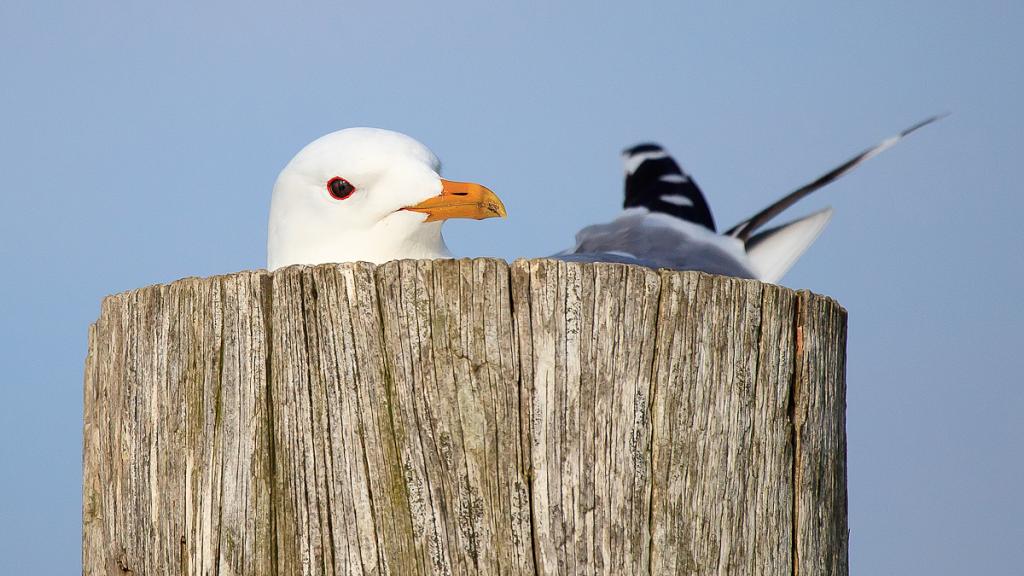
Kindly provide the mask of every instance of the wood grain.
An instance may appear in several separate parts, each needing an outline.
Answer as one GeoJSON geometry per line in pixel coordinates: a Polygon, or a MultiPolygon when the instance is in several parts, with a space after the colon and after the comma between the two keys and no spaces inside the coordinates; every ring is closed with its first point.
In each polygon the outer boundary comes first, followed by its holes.
{"type": "Polygon", "coordinates": [[[845,311],[829,298],[746,280],[612,264],[475,259],[327,265],[185,280],[108,297],[90,331],[84,383],[83,574],[456,574],[847,574],[845,411],[845,311]]]}

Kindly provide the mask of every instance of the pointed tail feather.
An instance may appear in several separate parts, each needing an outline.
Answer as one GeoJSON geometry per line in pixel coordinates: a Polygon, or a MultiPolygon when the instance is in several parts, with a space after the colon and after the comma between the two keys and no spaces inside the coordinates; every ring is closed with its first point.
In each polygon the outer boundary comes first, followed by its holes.
{"type": "Polygon", "coordinates": [[[727,235],[737,238],[746,242],[758,229],[787,208],[806,196],[838,179],[865,161],[892,147],[904,137],[917,130],[948,115],[944,114],[930,117],[918,123],[883,141],[877,145],[864,151],[813,181],[797,189],[750,218],[738,224],[726,232],[727,235]]]}
{"type": "Polygon", "coordinates": [[[789,269],[818,237],[831,218],[833,211],[830,207],[802,218],[777,227],[765,230],[750,238],[746,244],[746,251],[753,271],[761,281],[775,283],[782,278],[789,269]]]}

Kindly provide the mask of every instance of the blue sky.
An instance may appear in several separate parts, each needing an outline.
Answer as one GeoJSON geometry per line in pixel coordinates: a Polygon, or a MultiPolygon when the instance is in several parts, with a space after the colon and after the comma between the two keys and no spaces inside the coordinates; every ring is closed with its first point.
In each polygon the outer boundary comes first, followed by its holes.
{"type": "Polygon", "coordinates": [[[621,201],[620,149],[642,140],[656,140],[672,151],[703,188],[720,224],[728,227],[834,164],[923,117],[946,110],[954,113],[792,209],[794,217],[831,204],[837,213],[825,233],[783,282],[836,297],[849,311],[848,413],[851,564],[853,573],[1006,573],[1019,569],[1024,461],[1021,372],[1022,200],[1017,168],[1022,160],[1024,81],[1024,5],[1007,1],[717,3],[507,3],[497,8],[476,3],[176,2],[158,6],[125,3],[9,0],[0,5],[0,255],[0,353],[5,367],[0,398],[0,573],[78,571],[80,548],[81,381],[87,331],[103,295],[175,278],[263,267],[269,192],[277,172],[301,146],[326,132],[358,124],[401,130],[427,143],[443,160],[447,177],[484,183],[503,197],[511,218],[446,225],[448,244],[459,255],[540,256],[565,248],[581,225],[613,217],[621,201]]]}

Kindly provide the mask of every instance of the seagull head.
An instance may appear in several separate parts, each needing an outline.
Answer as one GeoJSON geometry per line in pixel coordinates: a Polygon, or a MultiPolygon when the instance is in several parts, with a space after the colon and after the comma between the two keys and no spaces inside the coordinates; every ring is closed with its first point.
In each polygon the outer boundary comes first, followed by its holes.
{"type": "Polygon", "coordinates": [[[402,258],[438,258],[450,256],[441,235],[443,221],[450,218],[480,219],[506,216],[504,205],[493,192],[479,184],[446,180],[440,177],[440,161],[428,148],[413,138],[397,132],[373,128],[349,128],[325,135],[304,147],[280,173],[273,190],[268,229],[268,270],[288,265],[359,261],[379,263],[402,258]]]}

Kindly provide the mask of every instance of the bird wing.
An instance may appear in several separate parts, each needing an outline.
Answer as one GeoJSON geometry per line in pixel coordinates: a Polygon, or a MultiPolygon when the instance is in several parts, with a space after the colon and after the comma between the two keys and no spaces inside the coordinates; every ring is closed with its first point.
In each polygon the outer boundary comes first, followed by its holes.
{"type": "Polygon", "coordinates": [[[755,278],[755,274],[748,266],[742,243],[732,238],[718,235],[703,227],[666,214],[650,213],[641,207],[624,210],[622,215],[611,222],[587,226],[576,234],[576,246],[571,250],[552,257],[570,261],[632,263],[650,267],[701,271],[744,278],[755,278]]]}
{"type": "Polygon", "coordinates": [[[643,207],[652,212],[660,212],[672,215],[711,230],[717,230],[709,207],[703,194],[697,184],[661,146],[653,143],[638,144],[622,152],[626,174],[625,181],[624,208],[643,207]]]}
{"type": "Polygon", "coordinates": [[[795,262],[818,237],[832,217],[833,212],[832,208],[827,208],[807,216],[780,226],[765,230],[753,236],[746,242],[745,246],[750,265],[759,280],[771,283],[777,283],[795,262]]]}
{"type": "Polygon", "coordinates": [[[863,162],[877,155],[898,143],[902,138],[923,127],[946,116],[938,115],[926,119],[910,127],[872,147],[864,151],[809,183],[797,189],[748,219],[741,222],[729,230],[725,234],[739,239],[745,242],[761,227],[784,210],[806,196],[838,179],[852,170],[863,162]]]}

